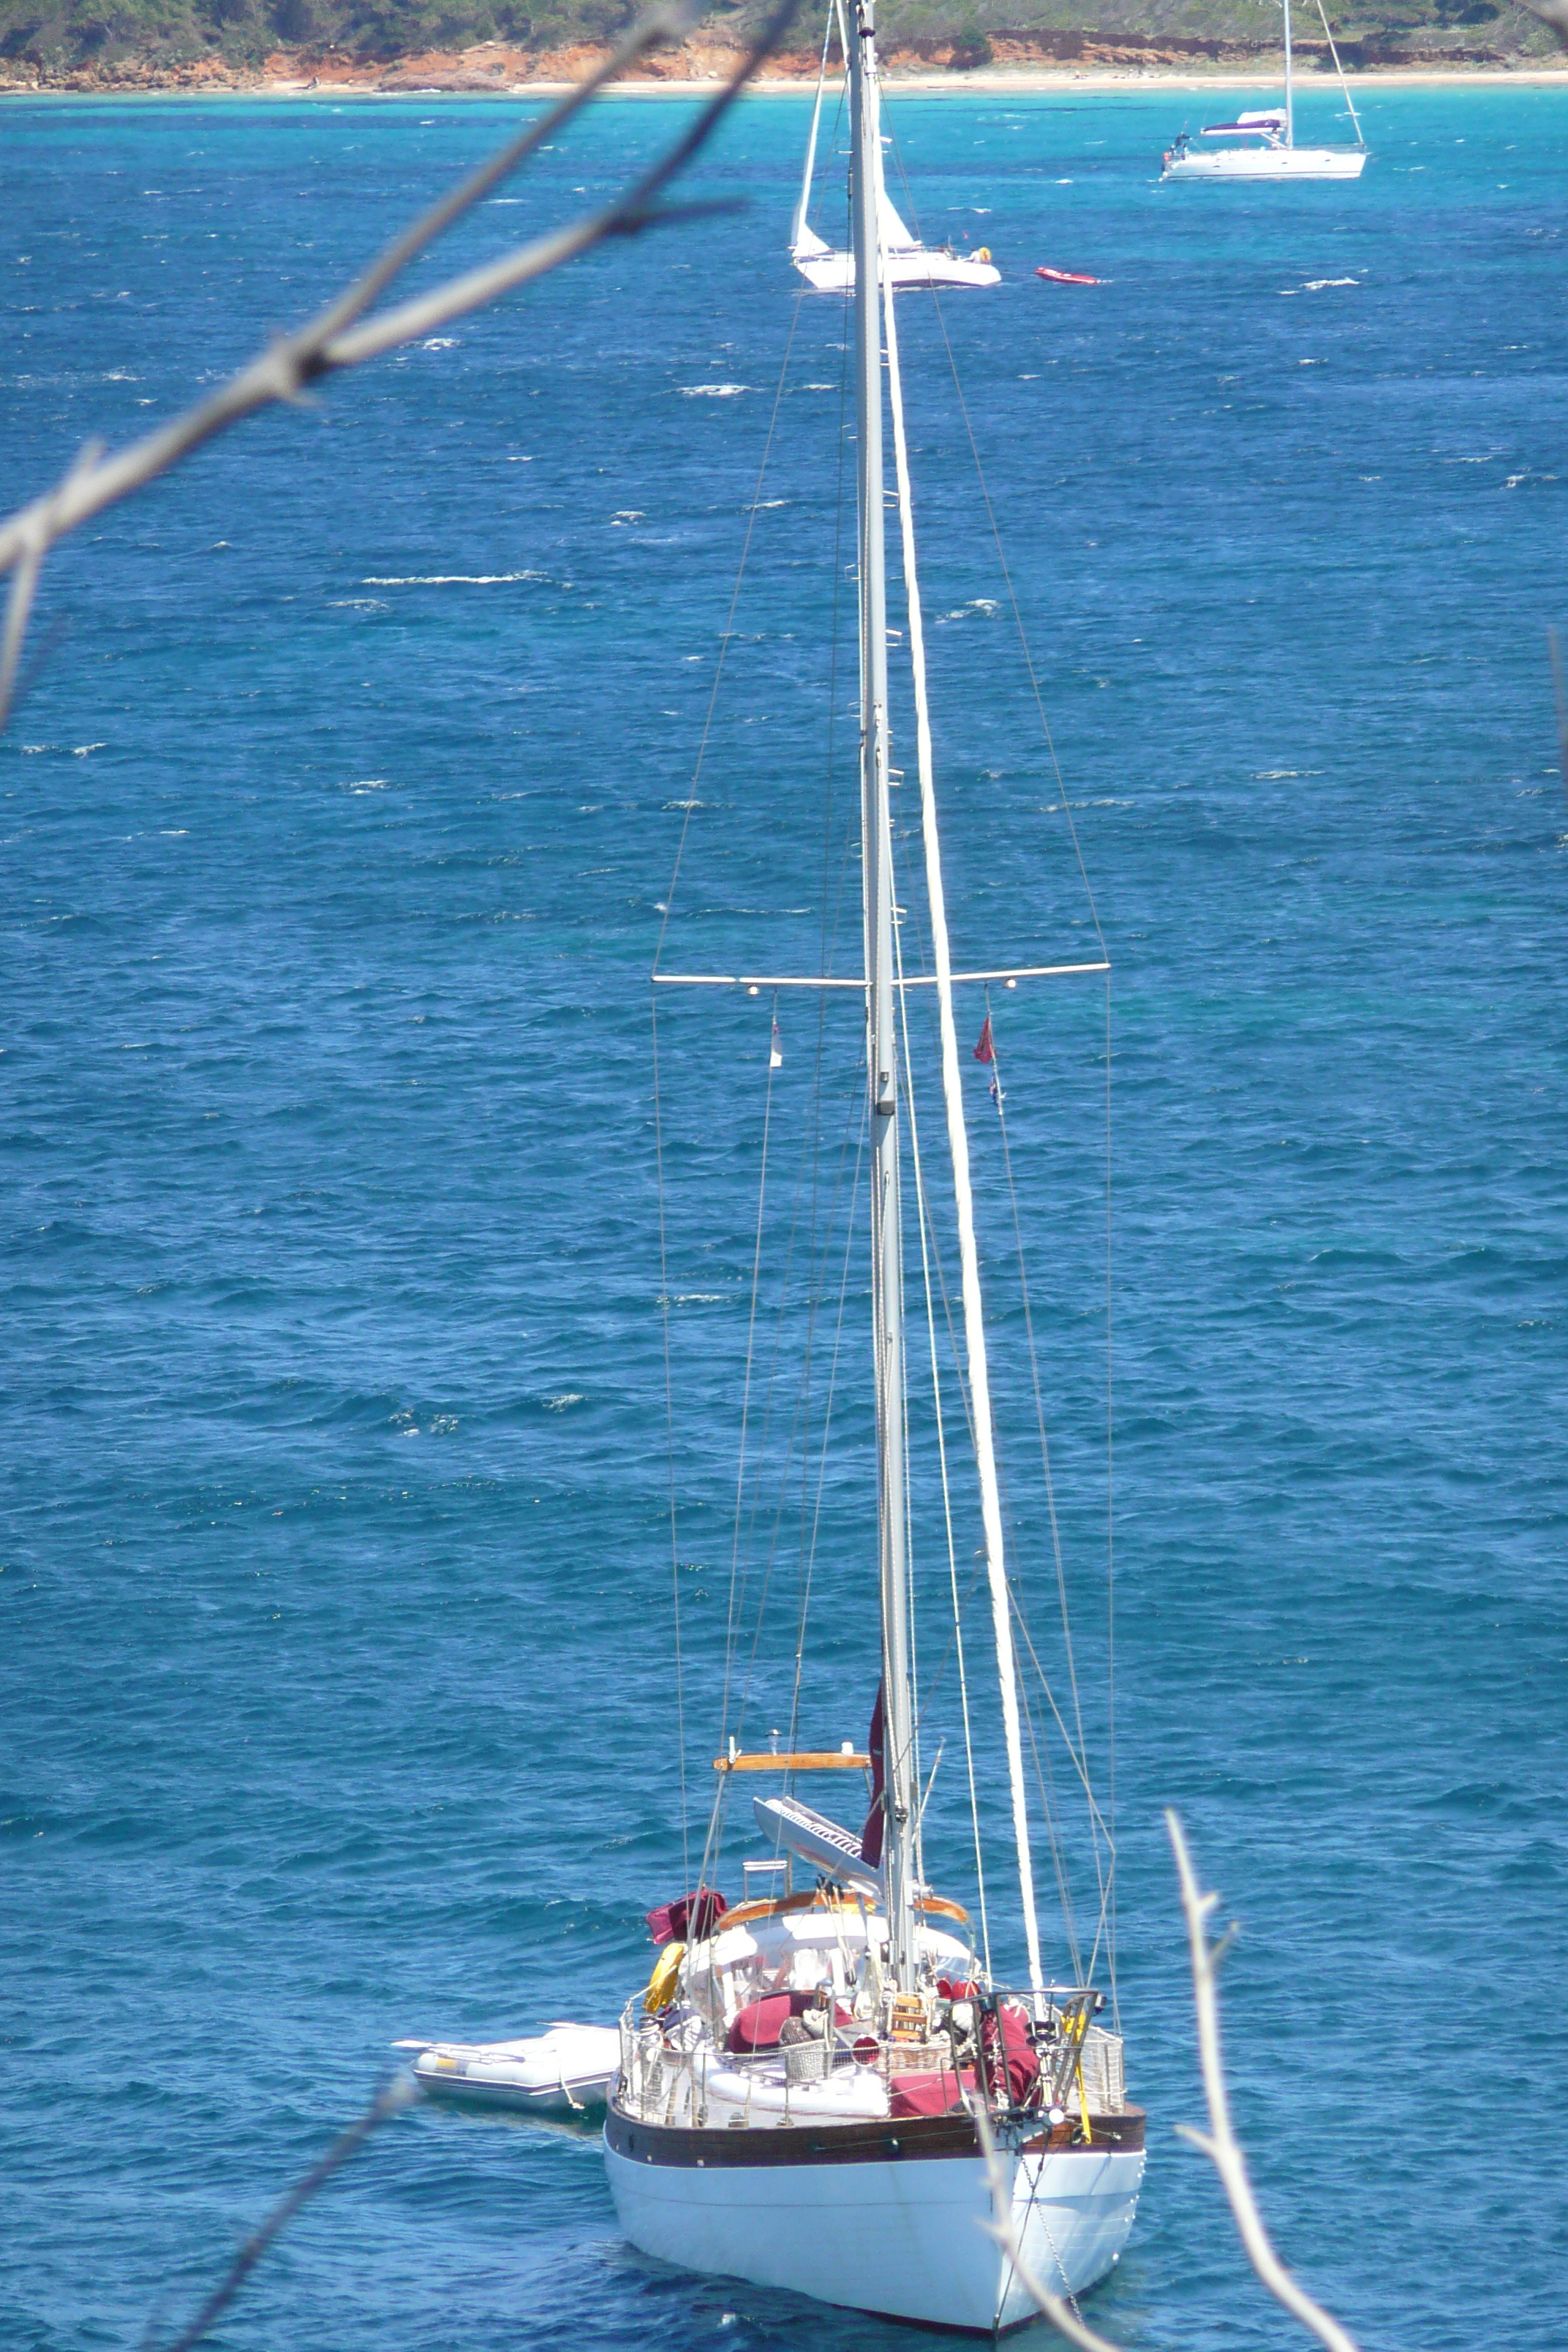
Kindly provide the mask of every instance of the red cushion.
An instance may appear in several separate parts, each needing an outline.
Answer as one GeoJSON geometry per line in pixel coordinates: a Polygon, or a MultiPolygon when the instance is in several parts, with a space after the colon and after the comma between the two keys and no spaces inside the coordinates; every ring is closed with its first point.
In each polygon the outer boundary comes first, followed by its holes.
{"type": "Polygon", "coordinates": [[[973,2071],[965,2068],[961,2079],[950,2069],[938,2072],[912,2072],[893,2076],[890,2084],[890,2115],[894,2117],[942,2115],[961,2106],[963,2090],[973,2090],[975,2079],[973,2071]]]}
{"type": "Polygon", "coordinates": [[[751,2003],[739,2011],[729,2029],[726,2038],[726,2049],[732,2053],[777,2048],[782,2025],[792,2013],[792,1995],[782,1992],[751,2003]]]}
{"type": "MultiPolygon", "coordinates": [[[[768,1996],[746,2006],[739,2011],[726,2033],[725,2047],[731,2053],[777,2049],[784,2022],[792,2015],[798,2016],[816,2006],[816,1996],[811,1992],[796,1991],[768,1996]]],[[[853,2022],[850,2014],[840,2006],[834,2010],[834,2024],[844,2027],[853,2022]]]]}

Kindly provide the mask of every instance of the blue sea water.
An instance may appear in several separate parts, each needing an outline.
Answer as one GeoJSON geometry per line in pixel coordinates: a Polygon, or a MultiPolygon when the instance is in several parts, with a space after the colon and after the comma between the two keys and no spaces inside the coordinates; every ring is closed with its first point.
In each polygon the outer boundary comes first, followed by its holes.
{"type": "MultiPolygon", "coordinates": [[[[33,638],[41,657],[1,751],[5,942],[4,2346],[129,2347],[193,2308],[268,2201],[360,2103],[398,2036],[613,2015],[647,1959],[640,1916],[682,1873],[660,1295],[671,1309],[687,1769],[699,1842],[721,1685],[752,1253],[761,1233],[746,1631],[773,1555],[747,1725],[787,1721],[800,1554],[799,1377],[807,1299],[836,1316],[857,1039],[844,1013],[722,995],[660,1007],[668,1262],[661,1272],[647,979],[683,828],[666,962],[689,969],[814,970],[852,814],[841,310],[797,298],[781,249],[805,123],[798,98],[747,104],[690,184],[747,209],[599,254],[525,297],[257,420],[53,559],[33,638]]],[[[1113,968],[1111,1292],[1115,1396],[1119,2000],[1133,2092],[1150,2109],[1149,2179],[1136,2232],[1094,2322],[1141,2348],[1281,2342],[1210,2178],[1173,2136],[1201,2114],[1163,1807],[1245,1928],[1224,1978],[1235,2102],[1285,2256],[1370,2347],[1563,2340],[1565,835],[1544,631],[1568,621],[1568,92],[1369,89],[1356,187],[1161,187],[1158,152],[1205,109],[1181,92],[905,100],[896,155],[927,234],[988,243],[1005,272],[938,320],[922,297],[901,305],[956,950],[964,962],[1090,960],[1094,936],[948,373],[956,359],[1113,968]]],[[[422,100],[336,103],[7,101],[0,152],[6,503],[160,416],[306,313],[518,110],[422,100]]],[[[388,2129],[295,2227],[223,2323],[233,2347],[891,2347],[906,2331],[658,2268],[619,2242],[592,2135],[425,2110],[388,2129]]],[[[1089,1747],[1106,1797],[1104,997],[1095,978],[994,996],[1089,1747]]],[[[875,1674],[858,1284],[850,1284],[800,1727],[858,1737],[875,1674]]],[[[1058,1683],[1064,1661],[984,1083],[972,1069],[998,1386],[1023,1603],[1058,1683]]],[[[684,119],[678,102],[606,106],[458,241],[471,258],[603,194],[684,119]]],[[[996,1740],[976,1603],[965,1625],[988,1799],[999,1967],[1020,1969],[994,1778],[996,1740]]],[[[927,1860],[969,1897],[965,1804],[952,1746],[934,1790],[927,1860]]],[[[942,1563],[921,1488],[922,1635],[939,1657],[942,1563]]],[[[928,1750],[957,1736],[951,1662],[928,1675],[928,1750]]],[[[1054,1765],[1081,1916],[1087,1851],[1054,1765]]]]}

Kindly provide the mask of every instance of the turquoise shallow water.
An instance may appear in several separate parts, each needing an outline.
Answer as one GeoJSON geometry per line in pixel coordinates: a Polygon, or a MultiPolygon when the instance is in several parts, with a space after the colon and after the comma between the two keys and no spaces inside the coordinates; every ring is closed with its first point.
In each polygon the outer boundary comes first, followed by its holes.
{"type": "MultiPolygon", "coordinates": [[[[606,255],[304,412],[263,419],[61,551],[37,642],[50,646],[1,758],[5,987],[5,2153],[0,2344],[63,2349],[134,2344],[196,2300],[270,2197],[353,2109],[389,2042],[611,2012],[644,1968],[640,1917],[680,1876],[646,973],[684,810],[689,852],[670,954],[731,968],[816,957],[839,450],[839,313],[818,301],[796,316],[781,246],[805,127],[797,100],[750,104],[696,184],[751,208],[606,255]],[[721,631],[794,321],[738,632],[699,790],[690,786],[721,631]]],[[[1007,274],[947,315],[1114,962],[1121,1978],[1133,2093],[1152,2116],[1148,2187],[1131,2248],[1094,2315],[1132,2347],[1232,2347],[1283,2339],[1174,2124],[1199,2109],[1173,1885],[1159,1811],[1182,1810],[1244,1937],[1227,1965],[1237,2117],[1283,2251],[1370,2346],[1561,2342],[1564,2191],[1563,813],[1543,627],[1564,605],[1568,97],[1555,90],[1375,91],[1354,189],[1161,190],[1158,148],[1204,103],[1174,94],[903,102],[893,122],[923,225],[993,247],[1007,274]],[[1110,281],[1090,293],[1041,286],[1036,262],[1110,281]]],[[[513,110],[493,107],[6,104],[1,441],[7,497],[160,414],[303,313],[513,110]]],[[[235,2347],[891,2345],[900,2332],[643,2263],[620,2244],[591,2137],[422,2113],[391,2131],[304,2219],[225,2326],[235,2347]]],[[[1092,937],[1010,635],[941,341],[923,301],[902,310],[957,940],[963,956],[1076,958],[1092,937]]],[[[756,1187],[769,1007],[689,999],[660,1020],[670,1164],[689,1765],[701,1780],[717,1730],[729,1487],[756,1187]]],[[[1086,1704],[1103,1765],[1102,1001],[1096,982],[998,1005],[1086,1704]]],[[[814,1738],[858,1734],[871,1647],[858,1357],[847,1356],[802,1722],[814,1738]]],[[[668,103],[606,108],[487,214],[467,252],[595,194],[668,132],[668,103]]],[[[817,1032],[783,1014],[764,1301],[783,1285],[817,1032]]],[[[1043,1643],[1050,1572],[1027,1472],[1016,1313],[999,1304],[996,1348],[1021,1582],[1043,1643]]],[[[787,1704],[794,1556],[772,1597],[752,1725],[787,1704]]],[[[937,1781],[928,1853],[967,1892],[960,1773],[937,1781]]],[[[829,1097],[841,1103],[853,1035],[823,1034],[829,1097]]],[[[1017,1967],[1016,1932],[994,1882],[998,1962],[1017,1967]]],[[[953,1730],[952,1675],[932,1693],[932,1730],[953,1730]]]]}

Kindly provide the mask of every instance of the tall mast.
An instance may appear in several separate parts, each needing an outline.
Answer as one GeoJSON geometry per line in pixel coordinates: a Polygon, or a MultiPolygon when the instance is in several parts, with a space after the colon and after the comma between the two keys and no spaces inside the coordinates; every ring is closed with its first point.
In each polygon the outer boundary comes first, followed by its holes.
{"type": "Polygon", "coordinates": [[[880,263],[880,142],[873,0],[856,0],[850,29],[851,168],[857,395],[863,899],[868,1005],[868,1107],[872,1155],[872,1293],[879,1475],[879,1525],[883,1664],[886,1818],[883,1853],[892,1975],[899,1990],[912,1990],[915,1978],[912,1760],[905,1514],[905,1397],[898,1118],[898,1067],[893,986],[893,890],[889,782],[880,263]]]}
{"type": "Polygon", "coordinates": [[[1293,68],[1291,41],[1290,0],[1282,0],[1284,30],[1284,59],[1286,102],[1285,142],[1288,149],[1294,146],[1293,123],[1293,68]]]}
{"type": "Polygon", "coordinates": [[[943,1093],[954,1188],[971,1412],[1002,1707],[1015,1844],[1030,1983],[1037,1995],[1044,1989],[1026,1796],[1016,1670],[993,1423],[966,1126],[952,996],[951,956],[937,814],[926,677],[922,615],[916,567],[915,540],[892,289],[888,289],[884,302],[889,376],[914,694],[924,854],[939,1015],[943,1093]]]}

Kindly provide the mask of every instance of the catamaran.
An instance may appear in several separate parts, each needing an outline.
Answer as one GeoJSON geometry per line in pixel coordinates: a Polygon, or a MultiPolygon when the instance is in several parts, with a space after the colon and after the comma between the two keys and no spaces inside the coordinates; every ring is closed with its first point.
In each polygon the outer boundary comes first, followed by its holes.
{"type": "MultiPolygon", "coordinates": [[[[675,2265],[799,2292],[827,2303],[928,2325],[991,2333],[1033,2315],[1016,2254],[1052,2293],[1077,2295],[1106,2276],[1129,2239],[1142,2177],[1145,2115],[1125,2096],[1122,2042],[1091,1961],[1053,1982],[1042,1958],[1024,1768],[1014,1591],[1005,1545],[954,997],[966,983],[1108,970],[1107,961],[954,972],[949,949],[893,293],[903,279],[888,239],[873,0],[853,0],[848,47],[857,492],[863,969],[849,977],[771,982],[729,974],[655,972],[663,986],[838,988],[864,1004],[880,1681],[865,1744],[726,1751],[714,1759],[721,1796],[780,1776],[784,1792],[754,1798],[752,1811],[765,1859],[746,1864],[746,1899],[730,1907],[709,1877],[714,1832],[695,1888],[649,1913],[653,1972],[626,2005],[604,2136],[609,2180],[623,2231],[637,2246],[675,2265]],[[1026,1983],[1002,1981],[964,1907],[925,1881],[911,1644],[901,1136],[920,1185],[911,1075],[900,1042],[903,1000],[918,986],[933,990],[961,1280],[964,1365],[1006,1769],[1006,1802],[1026,1958],[1026,1983]],[[893,860],[886,549],[884,402],[892,428],[919,779],[930,971],[906,975],[893,860]],[[798,1784],[816,1773],[842,1788],[867,1775],[869,1810],[859,1831],[802,1800],[798,1784]],[[1016,2253],[987,2231],[994,2211],[979,2111],[996,2147],[1016,2253]]],[[[989,1013],[974,1058],[994,1062],[989,1013]]]]}
{"type": "MultiPolygon", "coordinates": [[[[841,0],[832,0],[826,20],[801,189],[792,227],[790,252],[795,265],[816,290],[844,294],[854,285],[855,256],[851,250],[836,250],[808,222],[829,53],[835,29],[838,30],[841,54],[847,57],[849,47],[841,0]]],[[[967,255],[948,247],[928,247],[910,232],[889,201],[884,186],[879,196],[882,265],[887,282],[899,289],[995,286],[1002,276],[984,246],[967,255]]]]}
{"type": "Polygon", "coordinates": [[[1193,147],[1189,133],[1182,132],[1164,154],[1163,177],[1220,180],[1344,179],[1359,177],[1368,158],[1365,142],[1323,5],[1318,0],[1319,11],[1356,139],[1356,145],[1299,146],[1295,141],[1293,59],[1289,0],[1282,0],[1285,96],[1282,107],[1239,111],[1232,121],[1204,127],[1200,138],[1239,142],[1206,151],[1193,147]]]}

